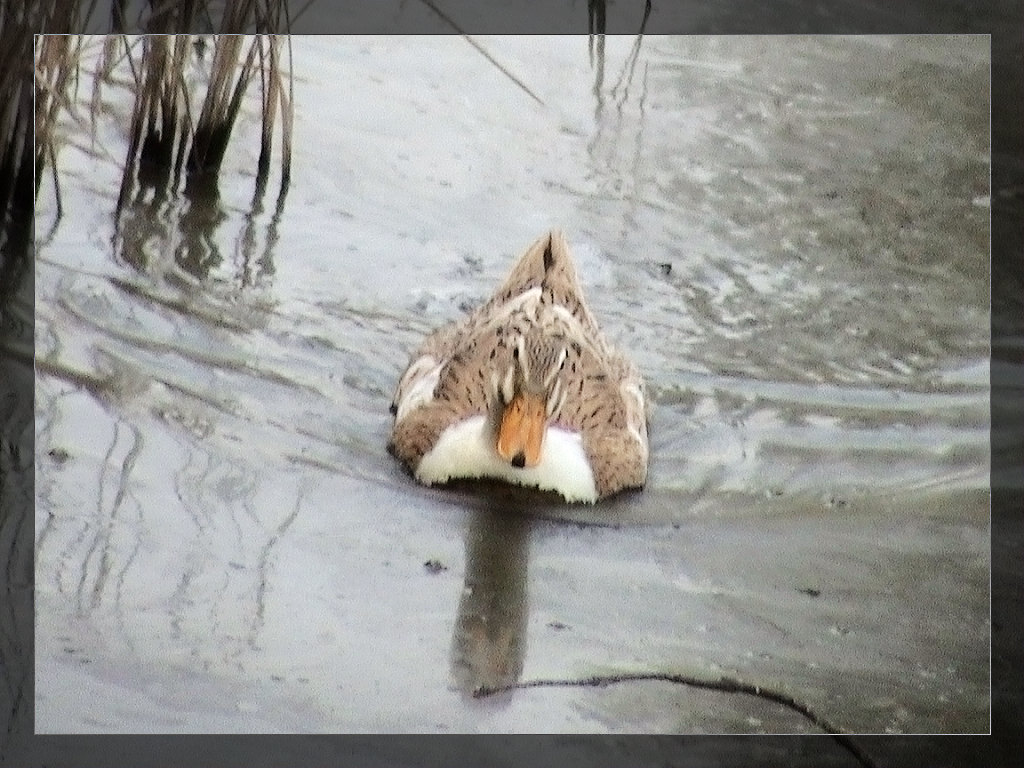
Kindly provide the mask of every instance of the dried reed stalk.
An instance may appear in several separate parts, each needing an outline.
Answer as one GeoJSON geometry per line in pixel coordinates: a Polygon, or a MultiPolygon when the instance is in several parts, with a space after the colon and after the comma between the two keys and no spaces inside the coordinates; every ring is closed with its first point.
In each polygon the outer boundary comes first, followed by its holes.
{"type": "MultiPolygon", "coordinates": [[[[94,123],[100,107],[100,83],[109,77],[115,60],[125,50],[135,75],[136,91],[117,212],[121,209],[132,187],[138,183],[176,190],[184,173],[187,187],[215,189],[220,168],[248,85],[258,71],[262,86],[262,130],[256,189],[261,193],[270,171],[273,134],[280,110],[282,140],[280,197],[284,195],[290,181],[293,111],[289,40],[289,82],[285,88],[282,70],[282,42],[290,24],[287,0],[221,0],[152,0],[141,8],[139,20],[128,20],[124,0],[112,0],[110,24],[119,33],[134,25],[150,34],[142,38],[142,56],[135,62],[128,37],[107,38],[92,95],[91,117],[94,123]],[[198,100],[187,77],[196,43],[206,41],[195,33],[217,28],[227,33],[256,31],[256,38],[221,33],[213,37],[213,64],[197,120],[193,120],[190,106],[198,100]]],[[[32,4],[19,0],[0,0],[0,242],[5,242],[15,209],[23,226],[30,221],[44,168],[54,173],[59,216],[61,205],[56,179],[57,146],[55,128],[63,110],[71,109],[67,89],[76,82],[84,39],[67,33],[84,25],[96,4],[79,0],[44,0],[32,4]],[[33,48],[33,33],[49,33],[37,38],[33,48]]]]}

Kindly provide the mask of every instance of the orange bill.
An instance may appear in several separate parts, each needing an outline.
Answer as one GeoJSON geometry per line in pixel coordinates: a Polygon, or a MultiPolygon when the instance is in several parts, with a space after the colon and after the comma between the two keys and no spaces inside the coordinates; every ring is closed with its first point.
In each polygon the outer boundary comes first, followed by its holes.
{"type": "Polygon", "coordinates": [[[506,406],[502,415],[497,442],[497,450],[500,456],[514,466],[521,467],[532,467],[539,464],[547,417],[545,400],[540,396],[520,393],[506,406]]]}

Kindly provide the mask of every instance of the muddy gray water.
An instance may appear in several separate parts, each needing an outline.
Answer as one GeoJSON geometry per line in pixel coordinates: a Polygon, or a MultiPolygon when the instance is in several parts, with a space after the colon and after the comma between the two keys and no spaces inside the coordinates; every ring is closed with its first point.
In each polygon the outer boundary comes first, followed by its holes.
{"type": "Polygon", "coordinates": [[[919,36],[911,38],[612,38],[594,46],[585,38],[479,39],[520,86],[462,38],[294,40],[296,131],[292,187],[282,209],[252,198],[259,130],[251,106],[236,129],[218,201],[190,205],[179,196],[138,195],[115,231],[113,216],[131,100],[115,83],[106,86],[96,135],[68,120],[61,158],[64,217],[55,228],[52,186],[40,192],[36,286],[36,728],[38,732],[521,731],[809,732],[816,728],[790,710],[756,699],[648,681],[601,688],[541,688],[475,701],[465,692],[480,684],[649,671],[735,677],[788,691],[834,723],[857,732],[977,732],[989,730],[988,39],[919,36]],[[551,226],[566,230],[593,310],[611,338],[629,349],[646,376],[654,404],[649,487],[589,509],[490,487],[420,488],[385,452],[392,388],[421,336],[488,296],[522,249],[551,226]]]}

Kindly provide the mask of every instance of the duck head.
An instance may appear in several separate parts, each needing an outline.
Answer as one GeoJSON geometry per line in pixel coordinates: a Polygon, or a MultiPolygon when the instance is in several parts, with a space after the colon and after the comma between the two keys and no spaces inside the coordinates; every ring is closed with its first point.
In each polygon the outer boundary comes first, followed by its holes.
{"type": "Polygon", "coordinates": [[[510,338],[511,346],[510,360],[504,371],[496,370],[492,373],[492,423],[494,427],[496,451],[501,458],[517,468],[533,467],[540,463],[547,427],[564,403],[567,394],[560,375],[566,364],[568,349],[561,339],[549,337],[539,329],[535,328],[510,338]]]}

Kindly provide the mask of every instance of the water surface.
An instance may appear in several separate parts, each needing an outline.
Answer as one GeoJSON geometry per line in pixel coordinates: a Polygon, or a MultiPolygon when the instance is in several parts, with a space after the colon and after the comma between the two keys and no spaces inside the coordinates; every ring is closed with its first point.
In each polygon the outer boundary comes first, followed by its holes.
{"type": "Polygon", "coordinates": [[[291,187],[282,207],[252,196],[259,135],[254,98],[237,126],[215,202],[140,191],[114,226],[131,95],[115,83],[105,86],[95,135],[69,118],[60,158],[64,217],[58,223],[49,181],[40,193],[36,287],[36,728],[41,732],[541,731],[814,732],[801,716],[765,701],[653,682],[599,688],[530,689],[479,701],[466,695],[476,684],[652,670],[734,677],[784,689],[852,732],[983,732],[989,725],[989,243],[988,39],[918,36],[897,38],[477,38],[506,74],[464,38],[302,38],[294,40],[296,135],[291,187]],[[526,246],[552,226],[566,230],[592,308],[608,335],[635,357],[653,398],[649,486],[590,509],[491,487],[421,488],[385,453],[392,388],[422,336],[488,297],[526,246]]]}

